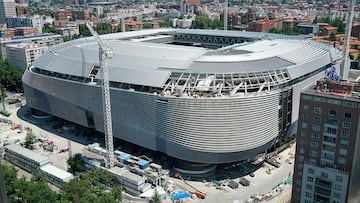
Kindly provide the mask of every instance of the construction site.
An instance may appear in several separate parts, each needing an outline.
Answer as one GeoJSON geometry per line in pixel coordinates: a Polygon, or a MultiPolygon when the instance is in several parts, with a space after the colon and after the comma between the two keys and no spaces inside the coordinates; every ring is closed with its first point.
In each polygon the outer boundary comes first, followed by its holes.
{"type": "MultiPolygon", "coordinates": [[[[282,199],[290,198],[289,194],[291,190],[294,146],[290,147],[277,156],[268,160],[264,160],[256,164],[244,163],[236,163],[218,166],[216,172],[211,176],[201,180],[181,173],[172,166],[171,159],[162,154],[156,153],[128,143],[115,140],[114,159],[114,167],[108,169],[124,190],[125,202],[147,202],[154,195],[155,191],[163,198],[163,202],[173,202],[180,200],[187,202],[240,202],[278,202],[282,199]]],[[[9,117],[1,116],[0,122],[1,148],[4,152],[10,146],[23,144],[27,133],[32,132],[36,137],[32,152],[42,156],[50,165],[39,167],[48,172],[62,170],[64,180],[69,178],[65,173],[68,169],[66,160],[75,154],[80,154],[85,162],[88,169],[99,167],[107,168],[106,163],[108,158],[103,135],[94,134],[83,127],[52,116],[34,116],[27,107],[17,104],[9,104],[7,101],[6,106],[11,115],[9,117]],[[87,134],[91,133],[91,139],[87,134]]],[[[25,176],[32,177],[29,170],[14,163],[25,176]]],[[[58,183],[51,183],[56,187],[62,185],[58,183]]]]}

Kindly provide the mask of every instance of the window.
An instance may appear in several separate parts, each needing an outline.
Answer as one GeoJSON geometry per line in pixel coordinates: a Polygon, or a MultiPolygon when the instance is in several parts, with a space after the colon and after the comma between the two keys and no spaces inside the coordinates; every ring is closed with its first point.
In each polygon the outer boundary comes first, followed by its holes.
{"type": "Polygon", "coordinates": [[[300,136],[302,137],[306,137],[306,132],[304,131],[300,131],[300,136]]]}
{"type": "Polygon", "coordinates": [[[314,178],[310,176],[308,176],[307,179],[308,182],[313,182],[314,180],[314,178]]]}
{"type": "Polygon", "coordinates": [[[351,119],[352,115],[351,113],[345,113],[344,116],[344,118],[351,119]]]}
{"type": "Polygon", "coordinates": [[[324,142],[335,143],[336,143],[336,138],[331,137],[327,136],[324,136],[324,142]]]}
{"type": "Polygon", "coordinates": [[[302,128],[305,129],[307,128],[307,123],[303,122],[302,123],[302,128]]]}
{"type": "Polygon", "coordinates": [[[345,146],[345,147],[349,145],[349,141],[347,140],[341,139],[340,144],[341,146],[345,146]]]}
{"type": "Polygon", "coordinates": [[[333,194],[334,198],[340,199],[341,195],[342,194],[336,192],[334,193],[333,194]]]}
{"type": "Polygon", "coordinates": [[[344,121],[343,124],[343,128],[350,129],[351,127],[351,123],[347,121],[344,121]]]}
{"type": "Polygon", "coordinates": [[[312,134],[312,138],[311,136],[312,139],[317,141],[318,139],[319,141],[319,135],[317,134],[312,134]]]}
{"type": "Polygon", "coordinates": [[[321,117],[319,116],[314,116],[313,121],[315,122],[319,122],[317,123],[321,122],[321,117]]]}
{"type": "Polygon", "coordinates": [[[311,190],[313,189],[313,186],[309,184],[306,184],[306,189],[311,190]]]}
{"type": "Polygon", "coordinates": [[[303,110],[307,111],[308,109],[309,111],[309,106],[308,105],[304,105],[303,108],[303,110]]]}
{"type": "Polygon", "coordinates": [[[340,184],[335,184],[334,187],[335,190],[337,190],[341,191],[342,187],[340,184]]]}
{"type": "Polygon", "coordinates": [[[313,150],[310,151],[310,156],[315,157],[316,159],[318,152],[314,150],[313,150]]]}
{"type": "Polygon", "coordinates": [[[340,148],[339,150],[339,154],[342,155],[346,156],[347,154],[347,150],[343,148],[340,148]]]}
{"type": "Polygon", "coordinates": [[[299,161],[303,162],[304,160],[304,156],[299,155],[301,156],[299,156],[299,161]]]}
{"type": "Polygon", "coordinates": [[[312,126],[312,130],[315,132],[319,132],[320,130],[320,126],[315,124],[312,126]]]}
{"type": "Polygon", "coordinates": [[[322,114],[322,108],[320,107],[314,107],[314,113],[317,114],[322,114]]]}
{"type": "Polygon", "coordinates": [[[312,100],[312,96],[307,95],[303,95],[303,99],[306,100],[312,100]]]}
{"type": "Polygon", "coordinates": [[[335,128],[330,127],[326,127],[326,133],[332,134],[335,135],[337,134],[337,129],[335,128]]]}
{"type": "Polygon", "coordinates": [[[330,110],[329,113],[330,116],[336,116],[336,111],[334,110],[330,110]]]}
{"type": "Polygon", "coordinates": [[[345,137],[350,137],[350,132],[345,130],[342,130],[342,136],[345,137]]]}
{"type": "Polygon", "coordinates": [[[299,149],[300,154],[304,154],[304,149],[305,148],[301,147],[299,149]]]}
{"type": "Polygon", "coordinates": [[[341,176],[336,176],[336,181],[341,182],[343,181],[343,177],[341,176]]]}
{"type": "Polygon", "coordinates": [[[303,114],[303,119],[306,120],[308,119],[308,114],[303,114]]]}
{"type": "Polygon", "coordinates": [[[344,106],[353,108],[357,108],[357,104],[356,103],[343,101],[342,103],[343,105],[344,106]]]}
{"type": "Polygon", "coordinates": [[[328,178],[328,174],[323,172],[321,172],[321,176],[325,178],[328,178]]]}
{"type": "Polygon", "coordinates": [[[318,143],[316,142],[311,142],[311,148],[317,149],[318,147],[318,143]]]}
{"type": "Polygon", "coordinates": [[[331,104],[340,105],[341,105],[341,101],[337,100],[329,99],[327,99],[327,103],[331,104]]]}
{"type": "Polygon", "coordinates": [[[313,101],[324,103],[326,102],[326,99],[325,98],[317,97],[313,97],[313,101]]]}
{"type": "Polygon", "coordinates": [[[306,197],[311,198],[312,198],[312,194],[308,192],[306,192],[305,195],[306,197]]]}
{"type": "Polygon", "coordinates": [[[335,152],[335,147],[333,146],[328,145],[324,143],[323,146],[323,150],[330,151],[331,152],[335,152]]]}
{"type": "Polygon", "coordinates": [[[338,124],[338,119],[337,119],[333,117],[329,117],[331,118],[326,118],[325,124],[326,122],[326,124],[335,125],[337,126],[338,124]]]}
{"type": "Polygon", "coordinates": [[[314,174],[314,169],[312,168],[308,168],[308,173],[313,174],[314,174]]]}

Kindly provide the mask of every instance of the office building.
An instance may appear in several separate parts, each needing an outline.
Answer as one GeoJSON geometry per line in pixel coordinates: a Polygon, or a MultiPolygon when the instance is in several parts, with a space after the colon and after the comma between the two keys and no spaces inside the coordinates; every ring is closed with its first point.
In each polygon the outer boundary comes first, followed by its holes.
{"type": "Polygon", "coordinates": [[[30,42],[26,43],[25,41],[25,43],[6,45],[6,50],[8,62],[10,66],[14,66],[22,70],[24,70],[31,65],[32,62],[40,56],[47,50],[48,50],[48,46],[44,45],[35,44],[34,42],[30,42]]]}
{"type": "MultiPolygon", "coordinates": [[[[360,82],[343,81],[339,83],[329,79],[325,78],[318,81],[316,86],[312,86],[304,90],[301,94],[301,99],[300,103],[296,152],[292,203],[318,203],[322,202],[335,203],[342,203],[349,202],[354,203],[360,201],[360,137],[360,82]]],[[[335,68],[326,72],[329,73],[335,73],[335,68]]]]}
{"type": "Polygon", "coordinates": [[[47,33],[45,34],[36,35],[30,36],[25,36],[9,38],[0,38],[0,60],[4,60],[7,59],[6,48],[7,45],[13,44],[17,44],[29,42],[33,42],[39,45],[45,45],[50,47],[50,46],[64,42],[63,41],[63,36],[57,34],[47,33]]]}
{"type": "Polygon", "coordinates": [[[6,17],[11,17],[16,16],[15,0],[0,0],[0,24],[2,24],[6,23],[6,17]]]}
{"type": "Polygon", "coordinates": [[[36,15],[35,16],[31,16],[11,17],[6,17],[6,21],[7,25],[8,28],[25,27],[33,27],[38,29],[38,33],[42,33],[42,28],[43,26],[42,19],[40,16],[36,15]]]}

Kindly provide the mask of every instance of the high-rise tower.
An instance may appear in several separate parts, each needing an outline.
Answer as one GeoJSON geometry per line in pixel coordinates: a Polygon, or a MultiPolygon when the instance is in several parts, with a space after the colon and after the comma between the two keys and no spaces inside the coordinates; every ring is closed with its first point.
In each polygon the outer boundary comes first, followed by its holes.
{"type": "Polygon", "coordinates": [[[316,86],[312,86],[301,93],[300,108],[299,112],[297,141],[295,162],[294,169],[294,177],[292,203],[306,203],[335,202],[339,203],[352,202],[359,202],[360,196],[360,186],[359,182],[360,178],[360,98],[360,83],[356,82],[340,82],[327,79],[323,79],[318,81],[316,86]]]}
{"type": "Polygon", "coordinates": [[[0,24],[2,24],[6,22],[6,17],[11,17],[16,16],[15,0],[0,0],[0,24]]]}

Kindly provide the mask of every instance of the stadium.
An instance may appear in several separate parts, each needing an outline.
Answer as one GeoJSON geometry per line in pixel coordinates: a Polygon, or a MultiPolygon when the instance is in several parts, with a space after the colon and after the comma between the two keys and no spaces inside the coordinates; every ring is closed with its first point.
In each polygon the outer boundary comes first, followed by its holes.
{"type": "MultiPolygon", "coordinates": [[[[333,47],[304,38],[249,32],[202,30],[157,29],[140,31],[110,34],[100,36],[113,48],[114,56],[109,61],[113,131],[115,137],[151,150],[158,151],[180,160],[204,164],[218,164],[235,162],[245,160],[254,160],[257,155],[263,153],[277,144],[285,142],[294,136],[298,118],[299,96],[302,89],[324,76],[326,69],[334,67],[339,71],[339,61],[341,54],[333,47]]],[[[41,111],[98,131],[103,132],[102,102],[99,65],[99,49],[95,39],[88,37],[53,46],[33,63],[25,72],[22,78],[27,105],[33,109],[41,111]]]]}

